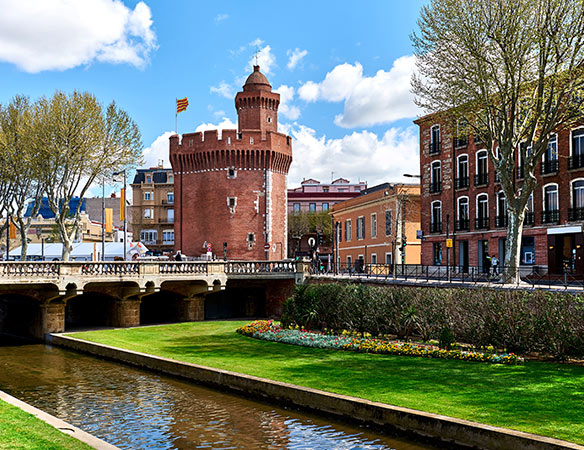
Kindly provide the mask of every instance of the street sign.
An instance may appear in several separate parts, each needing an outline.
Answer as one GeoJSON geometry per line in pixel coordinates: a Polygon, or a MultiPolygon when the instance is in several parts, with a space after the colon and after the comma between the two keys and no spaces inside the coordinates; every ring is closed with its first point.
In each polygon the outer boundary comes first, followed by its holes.
{"type": "Polygon", "coordinates": [[[453,239],[446,239],[446,247],[448,248],[452,248],[453,246],[453,239]]]}
{"type": "Polygon", "coordinates": [[[315,247],[316,243],[316,241],[314,237],[311,237],[308,239],[308,243],[310,247],[315,247]]]}
{"type": "Polygon", "coordinates": [[[270,244],[266,243],[264,246],[264,248],[265,250],[269,250],[270,248],[270,244]]]}

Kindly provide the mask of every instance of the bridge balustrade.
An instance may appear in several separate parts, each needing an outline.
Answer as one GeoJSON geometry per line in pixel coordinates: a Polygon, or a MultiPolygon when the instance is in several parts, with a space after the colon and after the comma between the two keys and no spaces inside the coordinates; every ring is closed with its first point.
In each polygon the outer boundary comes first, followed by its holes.
{"type": "Polygon", "coordinates": [[[80,274],[87,275],[113,276],[126,275],[135,275],[139,274],[139,263],[131,262],[87,262],[82,265],[80,274]]]}
{"type": "Polygon", "coordinates": [[[293,262],[283,262],[261,261],[250,262],[248,261],[243,261],[239,262],[229,262],[225,263],[225,274],[254,274],[277,273],[294,273],[296,270],[296,264],[293,262]]]}
{"type": "Polygon", "coordinates": [[[208,264],[204,262],[165,262],[163,263],[159,263],[159,274],[183,274],[187,273],[204,274],[208,274],[208,264]]]}
{"type": "Polygon", "coordinates": [[[0,274],[4,276],[15,276],[30,277],[37,276],[48,277],[53,276],[57,277],[60,273],[60,264],[53,262],[36,262],[32,263],[26,262],[9,262],[7,263],[3,263],[0,267],[0,274]]]}

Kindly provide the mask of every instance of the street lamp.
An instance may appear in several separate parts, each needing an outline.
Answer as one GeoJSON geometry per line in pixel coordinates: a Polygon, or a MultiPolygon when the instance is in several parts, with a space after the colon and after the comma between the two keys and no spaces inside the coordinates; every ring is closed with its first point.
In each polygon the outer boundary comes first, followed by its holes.
{"type": "Polygon", "coordinates": [[[41,238],[42,234],[42,230],[40,226],[37,226],[36,230],[37,239],[41,240],[41,251],[42,261],[46,260],[45,259],[44,256],[44,238],[41,238]]]}
{"type": "Polygon", "coordinates": [[[126,260],[127,238],[127,232],[126,209],[126,169],[121,170],[123,171],[113,173],[113,180],[116,182],[120,181],[115,179],[116,176],[123,175],[123,187],[121,195],[121,207],[120,212],[122,216],[123,220],[124,237],[123,240],[123,259],[126,260]]]}

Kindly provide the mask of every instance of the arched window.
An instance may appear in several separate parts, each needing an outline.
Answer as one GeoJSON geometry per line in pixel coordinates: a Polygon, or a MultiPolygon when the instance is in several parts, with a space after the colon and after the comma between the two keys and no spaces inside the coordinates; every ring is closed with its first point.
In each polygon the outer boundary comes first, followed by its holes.
{"type": "Polygon", "coordinates": [[[542,163],[542,174],[556,173],[559,168],[558,157],[557,134],[555,134],[550,137],[548,145],[542,163]]]}
{"type": "Polygon", "coordinates": [[[469,230],[469,201],[467,196],[457,198],[457,217],[456,230],[459,231],[465,230],[469,230]]]}
{"type": "Polygon", "coordinates": [[[584,167],[584,128],[580,128],[578,129],[572,130],[571,145],[571,155],[569,159],[569,169],[581,168],[584,167]]]}
{"type": "Polygon", "coordinates": [[[487,150],[481,150],[476,153],[476,165],[475,186],[481,186],[488,185],[488,157],[487,150]]]}
{"type": "Polygon", "coordinates": [[[431,172],[430,193],[435,193],[440,192],[441,188],[441,165],[440,161],[434,161],[431,165],[431,172]]]}
{"type": "Polygon", "coordinates": [[[569,211],[569,220],[577,220],[579,221],[584,220],[584,179],[580,179],[572,181],[572,207],[569,211]]]}
{"type": "Polygon", "coordinates": [[[431,138],[429,150],[429,154],[438,154],[440,151],[440,125],[435,125],[431,127],[431,138]]]}
{"type": "Polygon", "coordinates": [[[433,233],[442,232],[442,206],[440,200],[432,202],[431,207],[431,226],[430,231],[433,233]]]}
{"type": "Polygon", "coordinates": [[[489,219],[488,198],[488,194],[484,193],[477,196],[476,201],[477,202],[476,219],[475,227],[478,229],[489,229],[489,219]]]}
{"type": "Polygon", "coordinates": [[[459,189],[467,188],[469,185],[469,180],[468,159],[468,155],[464,154],[457,157],[457,169],[456,188],[459,189]]]}
{"type": "Polygon", "coordinates": [[[506,198],[502,190],[497,195],[497,206],[496,227],[507,227],[507,205],[506,198]]]}
{"type": "Polygon", "coordinates": [[[554,183],[544,186],[543,191],[543,204],[542,223],[559,223],[559,209],[558,188],[557,184],[554,183]]]}

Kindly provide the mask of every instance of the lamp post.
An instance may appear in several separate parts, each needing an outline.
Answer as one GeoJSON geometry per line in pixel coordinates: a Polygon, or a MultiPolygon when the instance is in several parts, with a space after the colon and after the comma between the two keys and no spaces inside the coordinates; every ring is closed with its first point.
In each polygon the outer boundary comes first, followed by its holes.
{"type": "Polygon", "coordinates": [[[38,239],[41,241],[41,257],[43,262],[45,260],[44,255],[44,238],[40,237],[42,236],[42,230],[40,226],[38,226],[35,231],[38,239]]]}
{"type": "Polygon", "coordinates": [[[102,211],[101,220],[102,224],[101,233],[102,231],[101,260],[105,262],[105,177],[103,177],[102,180],[102,211]]]}
{"type": "Polygon", "coordinates": [[[126,260],[127,240],[127,231],[126,208],[126,169],[121,170],[123,171],[113,173],[113,177],[115,177],[119,175],[123,175],[123,188],[121,196],[121,214],[123,218],[123,227],[124,231],[123,246],[123,259],[126,260]]]}

